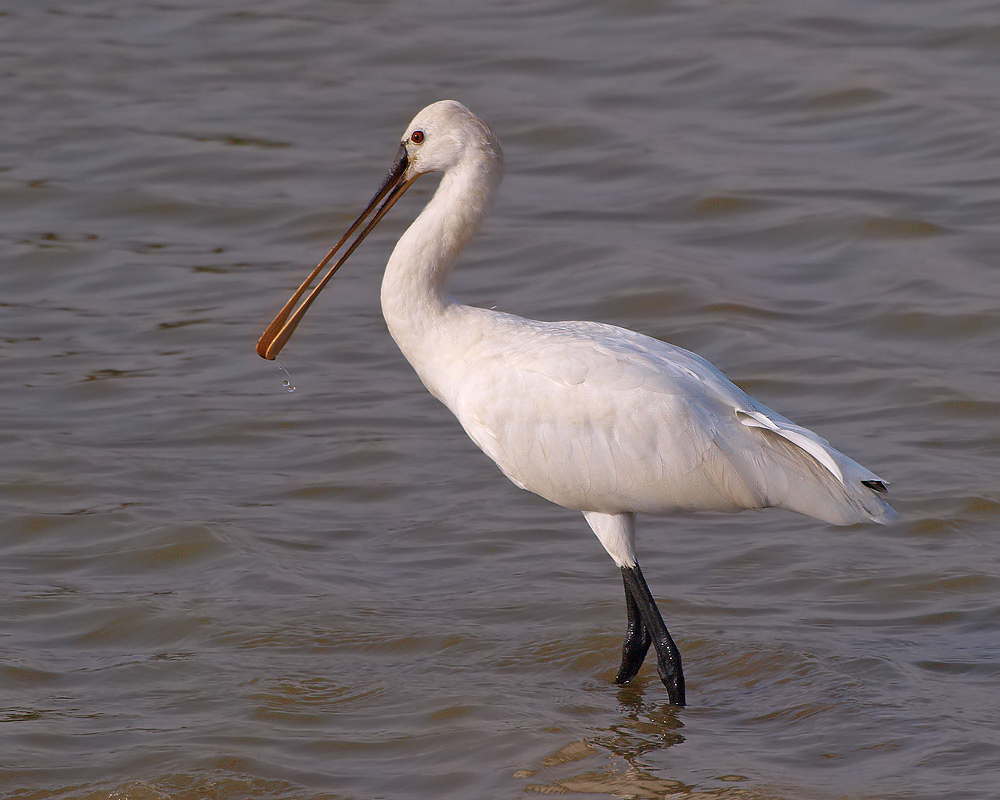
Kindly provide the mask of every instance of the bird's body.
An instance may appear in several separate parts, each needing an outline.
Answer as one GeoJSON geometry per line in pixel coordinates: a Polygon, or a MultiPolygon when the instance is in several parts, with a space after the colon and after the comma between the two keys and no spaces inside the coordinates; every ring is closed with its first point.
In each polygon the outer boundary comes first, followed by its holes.
{"type": "Polygon", "coordinates": [[[567,508],[611,514],[624,512],[725,511],[782,507],[840,525],[868,521],[888,514],[883,500],[861,481],[879,478],[831,447],[826,441],[755,401],[704,359],[689,351],[615,326],[584,322],[545,323],[458,304],[439,321],[432,362],[413,359],[427,388],[453,412],[473,440],[515,484],[567,508]]]}
{"type": "MultiPolygon", "coordinates": [[[[623,572],[629,621],[618,682],[627,681],[636,673],[651,642],[656,645],[661,676],[674,703],[684,703],[684,685],[679,656],[639,570],[634,543],[634,516],[636,512],[725,511],[781,507],[839,525],[870,521],[888,522],[895,514],[884,499],[881,479],[813,434],[749,397],[706,360],[689,351],[623,328],[592,322],[542,322],[461,304],[445,291],[446,274],[489,210],[502,173],[502,156],[497,138],[484,123],[456,101],[441,101],[422,110],[408,127],[396,166],[352,232],[388,192],[389,198],[359,238],[363,238],[402,191],[420,174],[436,170],[445,173],[432,199],[398,242],[386,267],[381,293],[383,311],[390,333],[429,391],[452,411],[472,439],[515,484],[560,505],[583,512],[595,533],[623,572]]],[[[306,283],[259,344],[261,354],[270,358],[287,340],[302,314],[284,323],[306,283]]]]}

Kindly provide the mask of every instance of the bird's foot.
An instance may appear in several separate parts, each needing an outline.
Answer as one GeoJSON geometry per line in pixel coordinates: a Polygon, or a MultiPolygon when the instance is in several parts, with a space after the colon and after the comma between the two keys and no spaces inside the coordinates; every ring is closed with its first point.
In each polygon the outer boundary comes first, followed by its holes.
{"type": "Polygon", "coordinates": [[[637,674],[643,663],[652,641],[651,637],[646,629],[641,623],[634,624],[630,622],[622,648],[622,657],[620,666],[614,682],[619,685],[628,683],[637,674]]]}
{"type": "Polygon", "coordinates": [[[641,653],[643,657],[651,642],[655,647],[657,654],[657,667],[660,678],[667,691],[669,702],[674,705],[684,706],[686,702],[684,680],[680,653],[668,631],[640,569],[637,563],[634,567],[622,567],[629,623],[628,633],[623,648],[622,667],[619,672],[619,677],[626,675],[630,678],[634,676],[642,662],[638,645],[646,639],[641,653]]]}
{"type": "Polygon", "coordinates": [[[672,659],[666,659],[658,657],[657,671],[661,680],[667,691],[669,702],[680,707],[686,706],[685,683],[679,660],[675,664],[672,659]]]}

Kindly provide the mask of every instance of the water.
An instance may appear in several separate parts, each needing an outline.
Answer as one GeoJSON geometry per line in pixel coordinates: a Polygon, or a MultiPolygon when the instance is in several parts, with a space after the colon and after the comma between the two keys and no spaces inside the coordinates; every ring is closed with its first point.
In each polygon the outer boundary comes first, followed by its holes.
{"type": "Polygon", "coordinates": [[[991,798],[1000,766],[1000,624],[997,220],[1000,216],[1000,34],[994,8],[968,0],[951,3],[505,3],[482,8],[447,2],[124,3],[10,3],[0,18],[4,123],[0,131],[0,343],[5,387],[0,418],[0,792],[20,798],[371,798],[570,797],[991,798]],[[433,186],[418,183],[336,279],[282,356],[297,392],[252,352],[258,333],[376,188],[414,111],[440,97],[458,97],[490,122],[506,147],[507,178],[495,212],[454,278],[463,300],[547,319],[592,318],[633,327],[701,352],[766,403],[813,428],[890,481],[899,524],[838,529],[785,513],[642,518],[642,566],[686,658],[689,708],[672,710],[650,664],[628,688],[612,685],[624,622],[619,575],[581,519],[510,486],[420,385],[387,336],[377,305],[380,265],[433,186]]]}
{"type": "Polygon", "coordinates": [[[281,384],[285,389],[289,393],[296,391],[296,389],[291,380],[291,375],[285,366],[280,361],[276,360],[275,363],[279,371],[284,374],[285,378],[282,379],[281,384]]]}

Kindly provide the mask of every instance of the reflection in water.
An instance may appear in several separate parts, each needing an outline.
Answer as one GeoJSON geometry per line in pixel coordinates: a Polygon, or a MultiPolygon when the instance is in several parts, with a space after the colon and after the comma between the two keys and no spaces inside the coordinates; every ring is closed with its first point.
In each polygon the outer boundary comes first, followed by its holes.
{"type": "MultiPolygon", "coordinates": [[[[623,687],[618,690],[618,699],[621,706],[623,719],[610,727],[608,735],[601,736],[599,740],[602,746],[619,756],[631,764],[651,751],[665,748],[685,742],[685,736],[680,732],[684,725],[681,710],[671,705],[643,702],[644,695],[634,687],[623,687]]],[[[651,687],[651,694],[656,690],[651,687]]]]}
{"type": "MultiPolygon", "coordinates": [[[[513,777],[526,780],[525,791],[542,795],[574,793],[643,800],[660,800],[672,797],[716,799],[762,798],[767,797],[758,787],[696,785],[655,774],[648,765],[653,756],[683,742],[685,738],[677,731],[684,726],[678,717],[679,709],[668,705],[648,706],[642,703],[639,692],[620,693],[623,720],[611,726],[605,734],[598,734],[585,740],[575,740],[542,759],[539,769],[518,771],[513,777]],[[618,767],[606,766],[609,759],[619,763],[618,767]]],[[[744,783],[747,777],[725,773],[703,783],[744,783]]]]}

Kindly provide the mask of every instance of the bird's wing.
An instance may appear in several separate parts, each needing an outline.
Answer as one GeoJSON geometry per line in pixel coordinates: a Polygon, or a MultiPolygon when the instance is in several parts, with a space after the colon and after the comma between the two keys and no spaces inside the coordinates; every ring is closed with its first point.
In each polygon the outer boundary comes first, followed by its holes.
{"type": "Polygon", "coordinates": [[[832,446],[828,441],[813,431],[797,424],[743,392],[712,364],[696,354],[628,330],[619,329],[615,336],[644,351],[649,359],[659,364],[671,363],[675,372],[679,369],[691,375],[693,380],[684,384],[689,389],[695,385],[703,392],[700,402],[710,395],[717,403],[716,408],[727,409],[744,428],[758,432],[757,436],[740,436],[732,429],[717,422],[715,443],[726,452],[730,464],[734,466],[752,491],[764,498],[764,505],[782,507],[838,524],[849,524],[867,521],[890,523],[897,515],[884,498],[886,481],[832,446]]]}
{"type": "Polygon", "coordinates": [[[764,406],[739,389],[708,361],[691,352],[632,331],[598,323],[518,323],[494,340],[504,345],[492,350],[472,348],[463,379],[446,400],[469,434],[514,483],[568,507],[598,511],[698,509],[729,510],[780,506],[839,524],[875,519],[888,522],[893,512],[872,487],[882,484],[877,476],[832,447],[825,439],[764,406]]]}

